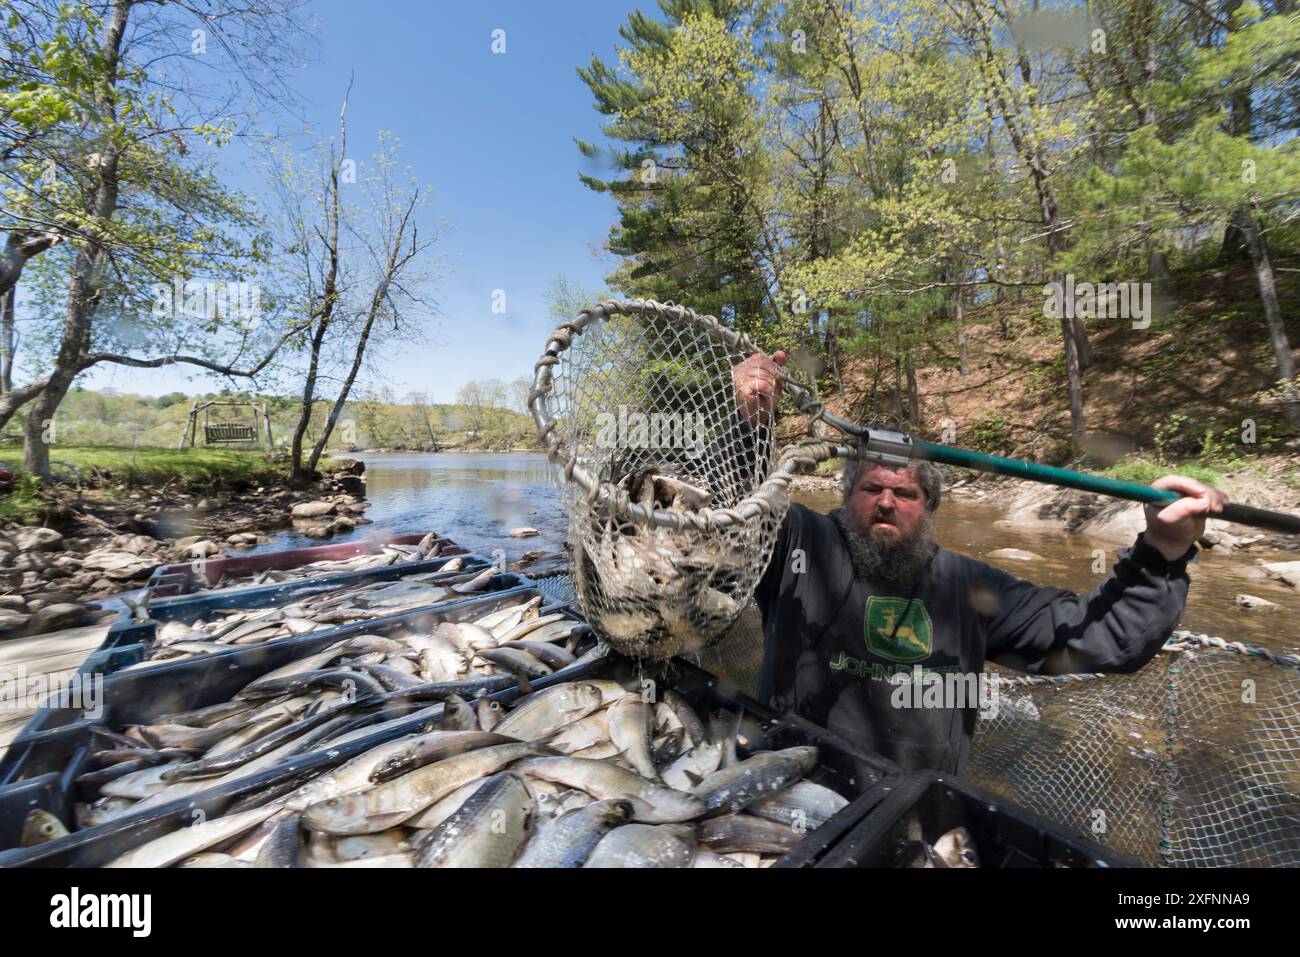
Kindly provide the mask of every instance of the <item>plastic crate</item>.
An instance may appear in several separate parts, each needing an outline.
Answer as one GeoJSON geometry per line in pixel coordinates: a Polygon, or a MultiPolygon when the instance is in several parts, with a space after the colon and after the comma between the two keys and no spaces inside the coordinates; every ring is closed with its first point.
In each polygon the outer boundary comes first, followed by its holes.
{"type": "MultiPolygon", "coordinates": [[[[538,593],[533,589],[516,589],[419,610],[241,650],[237,655],[191,659],[105,677],[102,715],[91,721],[75,709],[44,709],[48,719],[41,728],[26,730],[14,741],[0,766],[0,849],[0,866],[36,864],[46,866],[95,866],[127,850],[135,836],[150,834],[177,811],[196,807],[211,815],[244,793],[285,780],[308,769],[325,767],[336,762],[307,760],[320,756],[308,752],[239,781],[178,798],[176,802],[123,817],[36,848],[16,849],[24,817],[39,806],[69,823],[77,796],[75,782],[92,750],[93,725],[117,729],[132,723],[151,721],[159,715],[224,701],[250,681],[299,657],[357,633],[381,634],[402,624],[465,620],[483,616],[513,598],[530,598],[538,593]],[[104,856],[92,849],[101,838],[110,845],[104,856]],[[222,658],[215,667],[210,658],[222,658]]],[[[425,719],[414,715],[391,722],[361,739],[368,747],[415,730],[425,719]]],[[[506,702],[522,694],[511,678],[501,678],[508,686],[490,696],[506,702]]],[[[562,612],[579,621],[580,617],[563,606],[542,606],[545,613],[562,612]]],[[[351,744],[333,750],[349,757],[361,752],[351,744]]],[[[564,670],[542,680],[553,682],[568,680],[564,670]]]]}
{"type": "MultiPolygon", "coordinates": [[[[155,715],[202,706],[186,703],[213,686],[234,691],[258,675],[348,637],[363,633],[382,633],[397,626],[417,621],[457,621],[487,613],[515,596],[531,597],[539,593],[525,585],[434,605],[251,646],[234,646],[228,651],[162,663],[148,667],[102,675],[103,717],[87,720],[79,707],[42,706],[12,742],[0,762],[0,787],[16,779],[25,746],[45,739],[63,727],[107,722],[119,725],[149,720],[155,715]],[[182,703],[169,704],[175,698],[182,703]]],[[[140,644],[119,649],[117,654],[143,660],[140,644]]],[[[59,759],[68,759],[72,753],[63,748],[59,759]]]]}
{"type": "MultiPolygon", "coordinates": [[[[410,576],[437,571],[453,557],[466,559],[462,575],[472,576],[490,568],[490,562],[481,556],[465,553],[457,556],[449,555],[424,561],[266,586],[202,593],[152,601],[148,607],[149,621],[137,622],[125,611],[115,621],[104,641],[92,655],[98,655],[99,671],[110,673],[143,660],[145,648],[153,641],[157,624],[175,621],[188,624],[221,611],[277,607],[336,589],[389,581],[397,581],[410,576]]],[[[491,579],[481,592],[443,600],[447,602],[464,600],[491,592],[521,587],[529,583],[524,576],[511,572],[500,572],[491,579]]]]}
{"type": "Polygon", "coordinates": [[[1137,861],[1094,842],[1075,836],[1053,823],[981,789],[939,772],[925,771],[912,774],[894,787],[856,826],[836,843],[816,866],[831,868],[897,867],[901,850],[912,835],[918,819],[924,840],[932,843],[952,828],[965,827],[975,843],[981,868],[1065,867],[1074,868],[1141,866],[1137,861]]]}
{"type": "MultiPolygon", "coordinates": [[[[167,564],[154,569],[148,585],[156,597],[190,594],[192,590],[192,578],[197,566],[206,578],[210,587],[215,587],[224,576],[241,577],[269,570],[289,570],[314,562],[346,559],[363,555],[380,554],[386,544],[417,545],[428,533],[413,533],[401,535],[367,538],[341,543],[218,558],[167,564]]],[[[435,540],[441,544],[447,556],[466,552],[452,540],[438,536],[435,540]]],[[[237,586],[241,588],[261,586],[237,586]]]]}

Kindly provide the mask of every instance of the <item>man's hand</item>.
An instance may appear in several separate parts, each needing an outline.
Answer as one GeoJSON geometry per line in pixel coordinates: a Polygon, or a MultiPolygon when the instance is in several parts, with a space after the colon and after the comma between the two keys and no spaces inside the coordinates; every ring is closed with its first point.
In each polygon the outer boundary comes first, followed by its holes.
{"type": "Polygon", "coordinates": [[[1207,516],[1220,513],[1228,502],[1227,496],[1220,491],[1185,476],[1167,475],[1152,483],[1153,488],[1174,490],[1184,496],[1162,508],[1152,505],[1146,505],[1147,528],[1143,539],[1158,550],[1169,561],[1174,561],[1187,552],[1188,548],[1204,534],[1207,516]]]}
{"type": "Polygon", "coordinates": [[[761,418],[770,417],[775,409],[781,391],[779,368],[785,365],[786,357],[784,351],[776,351],[770,357],[759,354],[751,356],[733,368],[732,375],[740,414],[750,426],[757,426],[761,418]]]}

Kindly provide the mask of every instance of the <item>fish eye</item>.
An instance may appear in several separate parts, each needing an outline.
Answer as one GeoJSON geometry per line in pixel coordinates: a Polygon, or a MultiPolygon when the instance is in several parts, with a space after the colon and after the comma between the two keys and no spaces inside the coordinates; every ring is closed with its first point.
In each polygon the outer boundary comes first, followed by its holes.
{"type": "Polygon", "coordinates": [[[974,851],[970,849],[967,849],[962,852],[963,859],[970,863],[975,863],[975,856],[974,851]]]}

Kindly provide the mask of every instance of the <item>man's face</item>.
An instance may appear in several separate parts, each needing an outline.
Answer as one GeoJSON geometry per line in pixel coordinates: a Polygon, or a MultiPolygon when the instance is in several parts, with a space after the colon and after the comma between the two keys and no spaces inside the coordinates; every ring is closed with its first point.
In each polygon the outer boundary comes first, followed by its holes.
{"type": "Polygon", "coordinates": [[[899,542],[911,537],[925,517],[925,494],[911,471],[879,465],[868,465],[861,471],[847,504],[849,518],[860,533],[878,543],[899,542]]]}

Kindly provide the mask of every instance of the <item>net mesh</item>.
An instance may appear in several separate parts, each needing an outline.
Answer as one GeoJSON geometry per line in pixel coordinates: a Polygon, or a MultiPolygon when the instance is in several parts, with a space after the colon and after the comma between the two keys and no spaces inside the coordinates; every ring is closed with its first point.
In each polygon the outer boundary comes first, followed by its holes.
{"type": "Polygon", "coordinates": [[[574,464],[611,488],[609,498],[596,498],[575,481],[562,482],[562,499],[569,517],[573,588],[592,627],[618,650],[640,658],[661,659],[698,650],[730,626],[747,603],[766,564],[787,506],[783,498],[754,515],[722,525],[693,520],[704,510],[732,510],[764,481],[774,465],[770,420],[760,416],[752,424],[740,419],[731,370],[742,358],[716,335],[692,324],[654,315],[615,315],[591,320],[556,361],[544,407],[574,464]],[[660,520],[648,520],[645,514],[656,511],[660,520]]]}
{"type": "Polygon", "coordinates": [[[1227,649],[1217,640],[1183,634],[1184,642],[1167,648],[1139,673],[1072,680],[1026,681],[1001,675],[998,713],[979,722],[965,778],[1062,825],[1154,866],[1295,866],[1300,855],[1300,667],[1227,649]]]}

